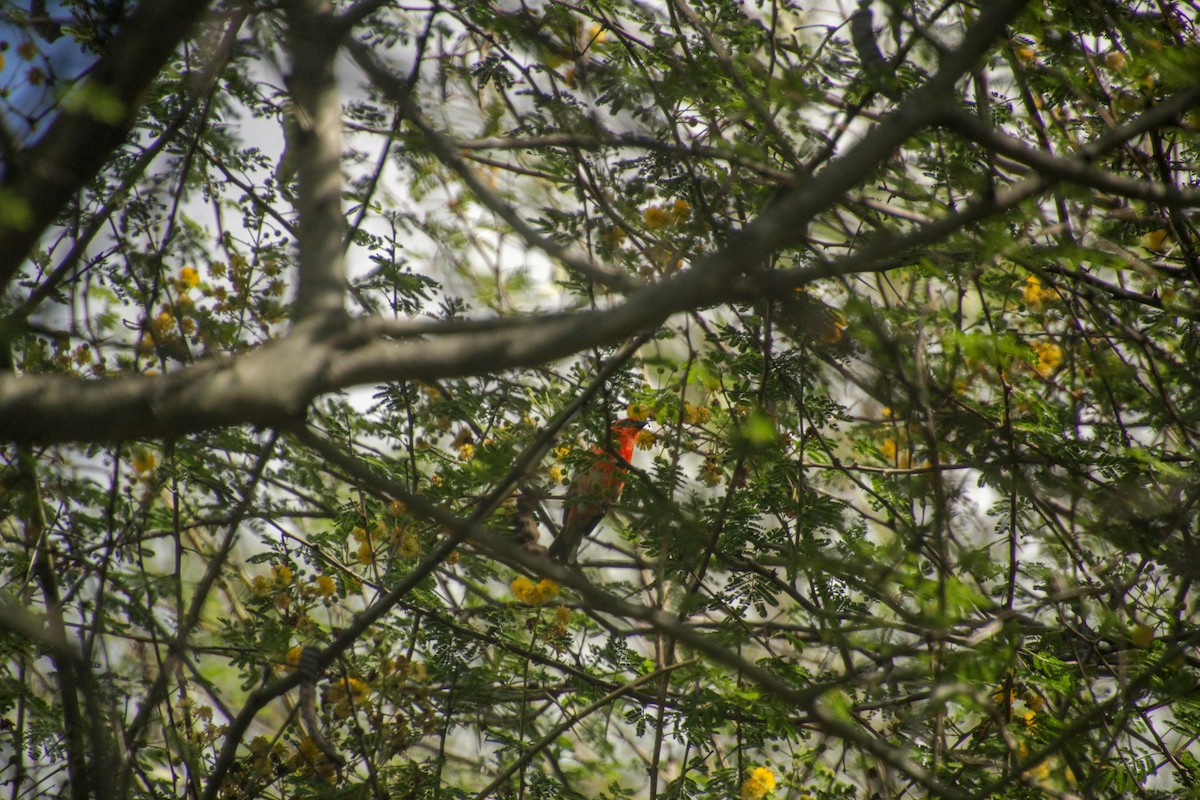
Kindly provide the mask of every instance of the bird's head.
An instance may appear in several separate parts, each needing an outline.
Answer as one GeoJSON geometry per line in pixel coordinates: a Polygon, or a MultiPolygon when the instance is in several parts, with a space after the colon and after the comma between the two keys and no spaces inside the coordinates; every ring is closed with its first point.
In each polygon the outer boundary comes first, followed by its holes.
{"type": "Polygon", "coordinates": [[[613,423],[611,429],[613,433],[623,438],[634,436],[648,424],[648,420],[641,420],[630,418],[624,418],[613,423]]]}
{"type": "Polygon", "coordinates": [[[647,426],[647,421],[630,418],[626,418],[614,422],[611,428],[617,445],[617,449],[626,460],[630,460],[635,441],[640,431],[647,426]]]}

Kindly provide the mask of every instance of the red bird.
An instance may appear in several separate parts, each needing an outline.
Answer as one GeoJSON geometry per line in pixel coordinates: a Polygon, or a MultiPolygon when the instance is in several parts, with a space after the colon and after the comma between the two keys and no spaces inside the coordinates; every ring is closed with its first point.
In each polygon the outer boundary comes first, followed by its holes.
{"type": "Polygon", "coordinates": [[[612,427],[614,439],[612,453],[596,446],[591,449],[591,465],[579,472],[568,489],[564,503],[563,525],[548,551],[551,557],[563,564],[573,563],[584,537],[593,531],[619,498],[623,490],[626,469],[623,464],[632,458],[634,445],[639,432],[647,423],[641,420],[627,418],[615,422],[612,427]],[[620,462],[614,457],[613,452],[620,456],[620,462]]]}

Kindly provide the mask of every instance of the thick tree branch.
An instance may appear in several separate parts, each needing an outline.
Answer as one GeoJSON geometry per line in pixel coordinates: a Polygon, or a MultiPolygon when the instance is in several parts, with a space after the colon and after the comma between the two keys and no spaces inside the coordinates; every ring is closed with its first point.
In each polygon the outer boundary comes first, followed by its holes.
{"type": "Polygon", "coordinates": [[[940,105],[960,75],[974,65],[1024,3],[1008,0],[990,4],[968,31],[961,48],[950,55],[927,85],[916,91],[843,156],[767,210],[719,250],[696,260],[692,269],[634,293],[625,303],[607,310],[549,315],[529,324],[495,332],[481,332],[402,342],[364,338],[377,325],[371,321],[340,326],[302,325],[286,337],[242,356],[198,364],[161,378],[133,377],[101,382],[60,376],[0,376],[0,439],[30,442],[107,441],[121,438],[171,436],[236,424],[283,425],[301,418],[308,404],[319,394],[359,384],[480,374],[545,363],[589,348],[616,343],[641,330],[660,326],[671,314],[753,298],[739,291],[739,275],[780,248],[801,242],[811,218],[834,205],[893,153],[909,136],[938,120],[940,105]]]}
{"type": "Polygon", "coordinates": [[[286,4],[288,25],[288,44],[292,59],[292,72],[287,81],[292,99],[292,121],[288,145],[298,166],[298,202],[299,222],[297,228],[299,256],[298,289],[293,312],[296,320],[311,316],[344,315],[344,290],[346,279],[343,242],[345,223],[341,206],[343,179],[341,168],[341,107],[334,69],[340,38],[330,35],[336,18],[329,0],[294,0],[286,4]]]}

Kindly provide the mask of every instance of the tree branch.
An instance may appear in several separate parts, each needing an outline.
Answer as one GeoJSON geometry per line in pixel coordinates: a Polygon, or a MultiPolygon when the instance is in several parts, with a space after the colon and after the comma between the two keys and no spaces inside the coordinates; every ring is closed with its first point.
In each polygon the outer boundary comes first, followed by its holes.
{"type": "MultiPolygon", "coordinates": [[[[497,332],[452,335],[402,342],[365,338],[375,324],[370,321],[336,326],[300,325],[287,336],[244,355],[197,364],[165,377],[133,376],[104,382],[56,375],[0,376],[0,439],[22,442],[104,441],[141,436],[173,436],[235,424],[287,425],[302,417],[308,404],[319,394],[361,384],[488,373],[539,364],[626,339],[635,332],[660,326],[671,314],[757,297],[758,288],[737,280],[740,273],[778,249],[802,241],[811,218],[837,203],[915,132],[936,121],[942,113],[939,106],[962,72],[972,66],[1023,5],[1021,0],[991,3],[967,32],[961,48],[948,56],[936,74],[842,157],[768,209],[719,250],[697,259],[692,269],[642,289],[612,309],[548,315],[528,324],[497,332]]],[[[949,235],[953,227],[945,223],[928,234],[949,235]]],[[[429,129],[435,145],[439,135],[429,129]]]]}
{"type": "MultiPolygon", "coordinates": [[[[1163,184],[1140,181],[1098,169],[1089,160],[1096,155],[1090,148],[1083,148],[1083,157],[1060,157],[1030,146],[988,125],[975,115],[961,110],[946,115],[945,126],[966,138],[986,148],[1032,168],[1045,178],[1075,183],[1117,196],[1147,201],[1168,206],[1185,207],[1200,207],[1200,192],[1186,190],[1163,184]]],[[[1189,89],[1160,104],[1162,108],[1150,118],[1156,119],[1164,112],[1174,118],[1200,103],[1200,89],[1189,89]]]]}
{"type": "Polygon", "coordinates": [[[298,166],[298,221],[297,232],[299,256],[298,287],[293,313],[296,320],[312,316],[344,315],[344,291],[346,280],[343,242],[345,223],[341,206],[343,179],[341,168],[341,107],[334,66],[341,39],[329,34],[337,19],[329,0],[293,0],[286,4],[288,27],[287,41],[292,60],[292,72],[286,80],[292,99],[294,124],[289,126],[290,133],[288,145],[298,166]]]}

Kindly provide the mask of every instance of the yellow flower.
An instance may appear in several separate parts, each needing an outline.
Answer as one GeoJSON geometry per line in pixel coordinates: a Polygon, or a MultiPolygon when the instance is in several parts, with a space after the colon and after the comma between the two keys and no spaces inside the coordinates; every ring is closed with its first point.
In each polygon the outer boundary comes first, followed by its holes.
{"type": "Polygon", "coordinates": [[[180,270],[179,277],[180,284],[187,289],[195,288],[200,282],[200,277],[198,272],[194,267],[186,266],[180,270]]]}
{"type": "Polygon", "coordinates": [[[405,513],[406,507],[400,500],[392,500],[389,504],[388,509],[388,513],[393,516],[399,516],[405,513]]]}
{"type": "Polygon", "coordinates": [[[369,684],[361,680],[351,677],[344,679],[342,684],[343,688],[343,693],[351,697],[358,703],[364,702],[371,695],[371,688],[369,684]]]}
{"type": "Polygon", "coordinates": [[[299,663],[300,656],[303,649],[301,646],[295,646],[288,650],[285,657],[287,662],[290,664],[295,665],[299,663]]]}
{"type": "Polygon", "coordinates": [[[473,460],[475,456],[475,448],[473,444],[469,443],[465,443],[459,447],[458,458],[461,461],[467,462],[473,460]]]}
{"type": "Polygon", "coordinates": [[[774,790],[776,786],[776,777],[770,769],[765,767],[757,767],[751,770],[750,776],[742,785],[740,793],[741,800],[760,800],[766,795],[774,790]]]}
{"type": "Polygon", "coordinates": [[[547,471],[548,477],[552,483],[559,485],[563,484],[565,480],[565,474],[563,468],[558,465],[552,465],[547,471]]]}
{"type": "Polygon", "coordinates": [[[637,402],[628,404],[626,412],[628,417],[634,420],[649,420],[653,415],[653,410],[649,405],[637,402]]]}
{"type": "Polygon", "coordinates": [[[690,215],[691,206],[685,199],[678,199],[673,204],[669,212],[673,223],[677,224],[687,219],[690,215]]]}
{"type": "Polygon", "coordinates": [[[617,248],[626,237],[625,230],[616,226],[603,229],[600,235],[603,242],[611,248],[617,248]]]}
{"type": "Polygon", "coordinates": [[[593,23],[589,28],[587,32],[585,44],[592,43],[597,44],[604,43],[608,37],[607,31],[598,23],[593,23]]]}
{"type": "Polygon", "coordinates": [[[1035,276],[1028,276],[1022,291],[1022,297],[1026,304],[1035,308],[1056,300],[1058,296],[1054,290],[1043,288],[1039,277],[1035,276]]]}
{"type": "Polygon", "coordinates": [[[361,543],[356,552],[356,559],[361,564],[368,565],[374,563],[375,559],[374,550],[369,540],[364,539],[361,543]]]}
{"type": "Polygon", "coordinates": [[[404,534],[397,545],[397,554],[403,558],[414,558],[420,554],[421,550],[419,537],[414,533],[410,531],[404,534]]]}
{"type": "Polygon", "coordinates": [[[1037,342],[1032,345],[1038,359],[1035,370],[1045,378],[1058,369],[1061,364],[1063,355],[1061,348],[1052,342],[1037,342]]]}
{"type": "Polygon", "coordinates": [[[171,330],[174,326],[174,317],[170,310],[162,310],[153,321],[152,325],[155,330],[161,333],[171,330]]]}
{"type": "Polygon", "coordinates": [[[320,575],[314,581],[316,588],[318,594],[327,598],[332,597],[336,592],[336,584],[333,578],[328,575],[320,575]]]}
{"type": "Polygon", "coordinates": [[[635,446],[640,450],[649,450],[656,444],[656,436],[651,432],[647,430],[642,430],[638,432],[635,442],[635,446]]]}
{"type": "Polygon", "coordinates": [[[135,454],[133,458],[133,467],[136,473],[141,476],[151,472],[155,469],[157,461],[155,454],[148,451],[142,451],[135,454]]]}
{"type": "Polygon", "coordinates": [[[703,483],[709,487],[714,487],[720,484],[722,477],[722,472],[721,467],[717,460],[711,457],[706,459],[700,469],[699,476],[703,483]]]}
{"type": "Polygon", "coordinates": [[[372,687],[367,683],[354,677],[348,677],[329,686],[326,697],[334,706],[334,717],[343,719],[349,716],[354,708],[361,708],[368,700],[372,692],[372,687]]]}
{"type": "Polygon", "coordinates": [[[886,460],[893,461],[896,455],[896,444],[894,440],[889,438],[882,443],[880,450],[886,460]]]}
{"type": "Polygon", "coordinates": [[[530,579],[524,576],[519,576],[511,582],[510,586],[515,597],[524,603],[524,598],[528,596],[534,585],[530,579]]]}
{"type": "Polygon", "coordinates": [[[535,585],[529,578],[522,576],[517,578],[510,584],[514,595],[523,604],[531,606],[538,606],[557,596],[559,592],[558,584],[548,579],[543,579],[535,585]]]}
{"type": "Polygon", "coordinates": [[[556,624],[564,628],[568,626],[571,619],[571,611],[565,606],[558,606],[555,610],[555,616],[556,624]]]}
{"type": "Polygon", "coordinates": [[[711,412],[707,407],[701,406],[695,406],[690,403],[685,403],[682,416],[685,423],[691,425],[704,424],[711,420],[711,412]]]}
{"type": "Polygon", "coordinates": [[[557,597],[560,588],[557,583],[549,579],[542,579],[535,587],[541,602],[557,597]]]}
{"type": "Polygon", "coordinates": [[[672,218],[671,214],[658,205],[647,207],[642,213],[643,219],[648,228],[655,229],[665,228],[672,223],[672,218]]]}

